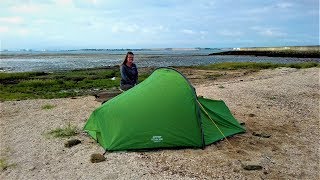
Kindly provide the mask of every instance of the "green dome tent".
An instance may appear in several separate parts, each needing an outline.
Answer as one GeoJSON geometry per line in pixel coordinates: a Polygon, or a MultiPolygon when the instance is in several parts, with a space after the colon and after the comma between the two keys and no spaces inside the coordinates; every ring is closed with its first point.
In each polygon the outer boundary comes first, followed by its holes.
{"type": "Polygon", "coordinates": [[[96,109],[89,118],[84,128],[104,149],[109,151],[122,150],[156,148],[187,147],[194,147],[203,148],[207,145],[231,135],[238,133],[244,132],[245,130],[232,115],[223,101],[213,100],[197,97],[195,90],[186,78],[176,70],[168,68],[159,68],[152,73],[148,78],[133,88],[111,99],[96,109]]]}

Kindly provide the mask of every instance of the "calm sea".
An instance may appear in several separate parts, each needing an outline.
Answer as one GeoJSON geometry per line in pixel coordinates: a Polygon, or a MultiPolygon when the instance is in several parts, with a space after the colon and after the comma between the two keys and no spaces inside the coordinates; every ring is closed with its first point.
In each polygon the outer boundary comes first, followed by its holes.
{"type": "MultiPolygon", "coordinates": [[[[123,60],[127,51],[120,50],[109,50],[95,51],[85,50],[87,51],[78,50],[76,51],[56,51],[34,52],[23,51],[13,52],[1,52],[0,61],[0,71],[5,72],[17,72],[40,71],[48,72],[53,71],[101,67],[119,65],[123,60]]],[[[138,67],[156,67],[179,66],[206,65],[209,64],[223,62],[262,62],[285,63],[302,62],[309,61],[320,62],[320,58],[289,58],[271,57],[239,56],[206,56],[209,54],[215,52],[219,52],[222,50],[203,49],[201,50],[142,50],[132,51],[135,55],[135,62],[138,67]]]]}

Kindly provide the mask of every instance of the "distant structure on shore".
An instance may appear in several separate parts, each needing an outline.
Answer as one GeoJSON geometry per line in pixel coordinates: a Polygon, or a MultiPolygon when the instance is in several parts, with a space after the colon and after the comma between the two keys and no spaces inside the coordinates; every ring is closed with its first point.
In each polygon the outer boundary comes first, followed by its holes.
{"type": "Polygon", "coordinates": [[[302,51],[320,51],[320,45],[315,45],[313,46],[290,46],[272,47],[247,47],[237,48],[233,48],[233,50],[238,51],[280,51],[285,50],[302,51]]]}

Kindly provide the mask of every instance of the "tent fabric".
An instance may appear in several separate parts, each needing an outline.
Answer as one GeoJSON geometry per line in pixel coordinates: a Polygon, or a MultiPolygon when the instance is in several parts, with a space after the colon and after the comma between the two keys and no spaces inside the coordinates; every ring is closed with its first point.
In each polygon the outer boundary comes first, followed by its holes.
{"type": "Polygon", "coordinates": [[[197,97],[195,90],[184,76],[176,70],[168,68],[159,68],[152,73],[148,78],[133,88],[111,99],[93,111],[84,128],[103,148],[110,151],[119,150],[158,148],[187,147],[201,148],[218,140],[223,139],[223,135],[218,131],[215,125],[208,116],[210,116],[226,137],[227,136],[246,131],[231,114],[231,113],[223,101],[218,101],[197,97]],[[200,107],[198,103],[199,101],[208,115],[200,107]]]}
{"type": "Polygon", "coordinates": [[[204,110],[201,109],[201,114],[202,126],[204,130],[204,133],[205,145],[213,144],[212,143],[222,139],[225,137],[230,136],[237,133],[241,133],[245,131],[245,130],[238,122],[233,116],[228,108],[222,100],[214,100],[206,99],[198,96],[198,100],[204,108],[204,110]],[[210,115],[211,119],[207,116],[210,115]],[[214,122],[211,121],[213,120],[214,122]]]}

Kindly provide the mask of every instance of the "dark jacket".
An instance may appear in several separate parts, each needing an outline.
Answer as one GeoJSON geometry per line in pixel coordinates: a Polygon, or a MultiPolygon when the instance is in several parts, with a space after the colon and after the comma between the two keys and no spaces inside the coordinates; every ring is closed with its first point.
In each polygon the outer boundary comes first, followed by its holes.
{"type": "Polygon", "coordinates": [[[128,65],[123,64],[120,66],[121,78],[121,85],[126,85],[126,84],[130,85],[134,85],[133,86],[137,84],[138,76],[138,71],[136,65],[133,63],[131,67],[126,66],[128,65]]]}

